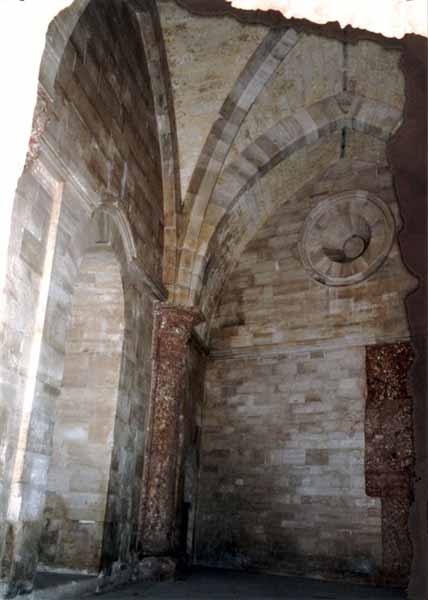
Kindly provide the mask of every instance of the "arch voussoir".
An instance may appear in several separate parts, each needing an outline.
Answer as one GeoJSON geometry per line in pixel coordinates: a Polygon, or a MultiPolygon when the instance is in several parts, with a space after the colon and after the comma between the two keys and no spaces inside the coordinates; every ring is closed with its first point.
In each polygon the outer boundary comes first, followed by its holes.
{"type": "Polygon", "coordinates": [[[384,103],[378,102],[374,100],[366,98],[361,98],[352,117],[352,128],[354,129],[384,140],[388,140],[401,123],[401,113],[395,108],[384,103]]]}
{"type": "Polygon", "coordinates": [[[400,125],[401,112],[388,105],[371,99],[341,94],[329,97],[296,111],[291,115],[279,121],[246,147],[237,159],[227,166],[219,178],[209,201],[206,205],[202,221],[199,213],[197,223],[188,224],[192,235],[184,240],[183,246],[189,249],[191,256],[187,256],[186,267],[181,263],[178,275],[181,302],[192,303],[197,299],[203,280],[203,273],[207,260],[202,260],[205,256],[211,239],[225,215],[231,211],[239,198],[251,188],[257,180],[261,178],[280,162],[300,149],[334,133],[346,127],[386,141],[400,125]],[[187,297],[185,287],[189,285],[187,297]],[[208,222],[209,228],[203,227],[208,222]]]}
{"type": "MultiPolygon", "coordinates": [[[[240,74],[223,104],[206,140],[193,173],[184,201],[185,212],[188,216],[187,227],[181,247],[181,253],[174,292],[175,301],[181,304],[189,305],[189,286],[183,282],[195,281],[192,272],[197,265],[188,265],[188,251],[193,250],[192,263],[202,245],[201,240],[204,236],[203,227],[204,219],[209,207],[210,200],[216,186],[229,151],[251,107],[279,66],[299,41],[300,35],[293,29],[271,29],[255,51],[240,74]]],[[[230,203],[229,191],[224,200],[225,207],[230,203]]]]}

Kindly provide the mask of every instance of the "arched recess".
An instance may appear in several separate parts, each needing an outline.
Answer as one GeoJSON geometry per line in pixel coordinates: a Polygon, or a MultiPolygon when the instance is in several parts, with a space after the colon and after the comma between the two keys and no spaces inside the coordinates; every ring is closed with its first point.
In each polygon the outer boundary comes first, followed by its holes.
{"type": "Polygon", "coordinates": [[[199,301],[202,310],[207,317],[206,334],[209,338],[211,321],[215,314],[216,309],[221,297],[221,291],[228,278],[233,271],[242,253],[247,245],[256,235],[260,228],[278,208],[282,202],[292,202],[301,198],[310,193],[311,188],[331,169],[339,163],[340,158],[331,162],[327,168],[318,168],[305,180],[302,186],[289,197],[278,199],[266,196],[266,190],[262,191],[257,183],[240,197],[233,210],[229,212],[221,222],[209,245],[207,266],[204,272],[204,283],[202,287],[199,301]]]}
{"type": "Polygon", "coordinates": [[[68,319],[64,351],[63,380],[56,402],[43,528],[39,546],[40,562],[47,569],[56,568],[98,573],[103,565],[127,554],[132,533],[129,522],[132,506],[126,479],[133,476],[138,453],[134,428],[129,427],[136,366],[132,351],[136,343],[136,328],[140,303],[133,287],[141,271],[130,226],[123,212],[118,207],[101,205],[94,212],[87,226],[68,248],[66,253],[77,266],[68,300],[68,319]]]}
{"type": "Polygon", "coordinates": [[[116,416],[118,408],[120,374],[124,337],[124,298],[119,263],[109,245],[99,244],[86,252],[81,261],[78,278],[73,291],[71,318],[67,331],[65,350],[63,383],[56,403],[55,420],[44,516],[44,527],[40,547],[40,561],[46,567],[65,568],[96,573],[100,570],[103,536],[108,518],[107,507],[108,496],[116,496],[116,482],[110,480],[116,416]]]}
{"type": "Polygon", "coordinates": [[[233,209],[240,197],[277,164],[300,149],[345,128],[361,132],[387,141],[401,122],[401,112],[392,107],[380,102],[346,93],[341,93],[315,103],[307,108],[298,110],[291,116],[280,121],[249,145],[234,162],[227,166],[219,178],[209,202],[201,217],[189,223],[186,238],[183,246],[189,250],[187,257],[181,260],[176,286],[181,289],[181,294],[188,304],[198,304],[203,283],[204,272],[210,259],[209,247],[213,242],[221,223],[233,209]]]}
{"type": "MultiPolygon", "coordinates": [[[[163,282],[168,290],[174,283],[177,267],[177,216],[181,202],[179,176],[178,151],[174,106],[166,53],[157,6],[155,0],[123,0],[134,14],[138,23],[150,77],[150,87],[156,114],[157,133],[161,159],[164,227],[163,282]]],[[[71,35],[81,16],[92,0],[75,0],[70,7],[60,12],[50,24],[46,40],[46,48],[43,55],[40,69],[38,101],[35,111],[35,128],[31,140],[34,148],[30,147],[28,160],[38,156],[42,137],[46,126],[44,120],[55,97],[55,84],[63,56],[71,35]]]]}
{"type": "Polygon", "coordinates": [[[17,382],[8,400],[5,483],[1,529],[14,543],[0,545],[0,587],[30,590],[37,562],[52,438],[54,409],[61,387],[67,322],[70,318],[72,296],[85,253],[104,244],[111,249],[119,263],[124,296],[124,346],[119,382],[119,397],[111,465],[120,491],[107,502],[108,521],[115,524],[105,531],[105,548],[109,549],[107,561],[128,559],[142,468],[144,411],[150,381],[151,315],[153,299],[165,298],[162,282],[163,219],[161,164],[158,148],[156,118],[149,75],[137,20],[130,3],[120,2],[124,19],[114,19],[113,3],[100,0],[90,15],[84,9],[92,6],[89,2],[74,2],[69,22],[67,10],[58,17],[63,26],[51,25],[40,73],[40,83],[47,88],[47,119],[37,131],[35,152],[21,179],[15,204],[13,230],[18,235],[8,262],[24,276],[9,278],[14,290],[13,300],[20,308],[20,319],[8,308],[7,318],[18,360],[11,360],[10,372],[17,382]],[[94,33],[86,54],[89,71],[97,53],[112,55],[114,41],[122,40],[121,53],[116,46],[116,63],[102,62],[99,73],[106,85],[120,72],[131,89],[127,102],[141,128],[128,126],[128,137],[114,126],[121,111],[118,103],[105,106],[106,96],[89,77],[72,66],[78,51],[81,69],[87,29],[94,33]],[[127,187],[121,185],[122,168],[130,155],[127,187]],[[109,205],[96,210],[90,224],[82,234],[95,208],[108,199],[109,205]],[[20,248],[29,240],[32,244],[31,256],[20,248]],[[123,38],[122,22],[131,35],[123,38]],[[107,35],[111,28],[120,30],[118,35],[107,35]],[[135,63],[126,70],[128,55],[135,63]],[[99,112],[90,111],[100,101],[99,112]],[[144,258],[144,270],[138,260],[136,256],[144,258]],[[144,199],[141,189],[145,185],[147,193],[144,199]],[[143,200],[147,211],[141,216],[143,200]],[[138,117],[142,112],[148,116],[147,120],[138,117]],[[137,155],[128,149],[137,147],[137,155]]]}
{"type": "MultiPolygon", "coordinates": [[[[318,141],[307,148],[303,148],[293,156],[276,167],[284,174],[278,178],[274,169],[265,178],[256,180],[251,188],[238,197],[233,206],[224,216],[211,240],[207,250],[207,261],[203,276],[203,283],[198,301],[202,311],[206,316],[205,335],[209,335],[210,323],[221,295],[224,283],[228,280],[246,246],[280,206],[285,203],[299,201],[309,197],[325,194],[327,189],[332,193],[357,187],[361,180],[374,193],[378,193],[378,187],[385,186],[387,202],[391,202],[398,230],[401,228],[401,220],[395,196],[391,196],[392,176],[385,154],[385,144],[380,140],[376,141],[370,136],[358,133],[348,135],[348,158],[339,156],[338,145],[340,141],[340,131],[336,134],[318,141]],[[372,162],[377,154],[380,159],[372,162]],[[339,187],[335,188],[335,179],[339,187]]],[[[408,284],[407,291],[414,288],[415,282],[408,284]]]]}
{"type": "MultiPolygon", "coordinates": [[[[288,504],[293,494],[287,483],[294,481],[293,468],[286,458],[273,459],[272,477],[265,477],[269,470],[267,454],[254,454],[249,440],[253,439],[259,453],[261,439],[272,449],[276,436],[286,455],[290,450],[287,440],[290,430],[303,432],[302,439],[293,438],[291,453],[305,451],[306,440],[311,444],[328,421],[324,435],[328,446],[336,436],[330,422],[343,423],[353,414],[349,438],[359,438],[359,453],[362,458],[366,448],[364,439],[365,383],[364,345],[371,345],[383,335],[386,339],[408,335],[403,300],[412,283],[402,263],[397,243],[389,256],[389,263],[364,284],[342,288],[340,292],[310,279],[303,268],[297,247],[302,237],[302,226],[315,207],[329,202],[339,188],[350,189],[358,178],[368,184],[393,209],[395,202],[391,177],[383,163],[348,169],[352,158],[338,160],[319,181],[285,200],[266,222],[243,253],[233,274],[227,275],[210,345],[211,357],[207,376],[204,421],[207,425],[202,435],[201,494],[198,532],[198,559],[208,563],[218,547],[221,560],[230,552],[239,564],[251,562],[243,547],[256,530],[251,512],[258,516],[264,514],[277,485],[284,495],[279,502],[272,501],[275,525],[280,523],[281,506],[285,506],[291,522],[284,546],[291,555],[295,548],[304,548],[303,529],[309,523],[310,536],[326,504],[318,498],[311,501],[314,517],[297,517],[288,504]],[[327,404],[326,412],[315,425],[319,409],[300,407],[323,397],[338,400],[337,411],[344,416],[335,419],[333,404],[327,404]],[[358,374],[354,392],[348,395],[343,388],[350,380],[343,365],[346,361],[358,374]],[[263,506],[247,501],[257,489],[269,489],[269,495],[261,495],[263,506]],[[296,411],[306,423],[299,428],[290,416],[299,402],[303,402],[296,411]],[[377,314],[365,313],[356,308],[376,305],[377,314]],[[282,480],[278,466],[281,461],[288,463],[282,480]],[[223,514],[215,507],[217,498],[226,507],[223,514]],[[305,368],[290,367],[294,361],[305,361],[305,368]],[[242,466],[245,462],[247,455],[255,471],[242,466]],[[394,318],[385,323],[385,314],[394,310],[394,318]],[[315,360],[326,361],[316,374],[315,360]],[[270,408],[270,393],[271,389],[277,411],[270,408]],[[336,348],[336,355],[329,364],[331,347],[336,348]],[[324,378],[331,381],[326,387],[319,380],[324,378]],[[212,538],[205,533],[211,526],[213,533],[212,538]],[[255,488],[244,489],[247,481],[255,488]],[[385,289],[391,290],[391,296],[385,296],[385,289]],[[325,332],[332,326],[331,337],[325,332]],[[351,332],[357,320],[360,325],[351,332]],[[243,419],[249,419],[240,430],[243,419]],[[287,405],[291,413],[283,412],[287,405]],[[233,517],[228,521],[232,506],[233,517]]],[[[380,508],[377,500],[377,530],[368,546],[368,555],[376,548],[376,564],[382,565],[380,508]]],[[[274,531],[260,527],[260,540],[248,542],[257,553],[265,540],[279,547],[281,542],[274,531]]],[[[366,499],[364,465],[359,462],[359,484],[352,486],[354,498],[359,494],[363,504],[375,506],[370,499],[366,499]]],[[[351,508],[342,514],[347,530],[355,521],[355,511],[351,508]]],[[[333,501],[332,517],[327,529],[331,533],[338,515],[333,501]]],[[[341,560],[349,550],[341,553],[339,538],[332,547],[341,560]]],[[[276,188],[270,180],[272,192],[278,191],[287,179],[278,177],[276,188]]],[[[304,459],[295,470],[300,473],[313,461],[304,459]]],[[[315,552],[322,554],[322,545],[316,535],[315,552]]],[[[342,457],[346,456],[345,443],[335,450],[342,457]]],[[[328,496],[330,484],[322,477],[320,481],[328,496]]],[[[250,208],[248,199],[242,206],[243,213],[250,208]]],[[[352,545],[357,543],[358,534],[351,534],[352,545]]],[[[355,544],[352,555],[362,555],[355,544]]],[[[330,219],[330,227],[337,228],[337,221],[330,219]]],[[[213,257],[214,270],[221,269],[213,257]]],[[[312,171],[306,160],[306,172],[312,171]]]]}

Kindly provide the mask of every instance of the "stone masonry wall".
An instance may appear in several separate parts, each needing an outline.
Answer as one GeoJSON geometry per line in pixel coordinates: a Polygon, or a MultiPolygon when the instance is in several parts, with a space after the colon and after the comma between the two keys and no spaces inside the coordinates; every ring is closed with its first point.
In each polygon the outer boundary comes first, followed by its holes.
{"type": "MultiPolygon", "coordinates": [[[[110,479],[110,472],[119,387],[119,381],[124,331],[124,303],[119,264],[112,253],[101,250],[87,254],[82,262],[79,279],[73,296],[72,316],[67,335],[63,385],[56,404],[52,451],[48,477],[48,489],[44,514],[44,526],[41,542],[40,561],[45,565],[99,572],[110,479]]],[[[116,485],[110,484],[110,493],[117,494],[116,485]]]]}
{"type": "MultiPolygon", "coordinates": [[[[107,496],[107,522],[116,524],[106,531],[104,555],[108,561],[126,560],[135,530],[143,462],[144,413],[150,388],[150,364],[153,300],[165,297],[162,286],[163,219],[161,167],[155,111],[145,55],[137,22],[125,2],[93,0],[81,17],[63,53],[61,33],[54,22],[48,35],[56,35],[58,46],[51,46],[41,65],[41,81],[55,79],[55,95],[47,100],[47,125],[39,142],[37,157],[24,172],[17,189],[8,262],[8,284],[1,328],[0,466],[2,485],[0,489],[0,582],[14,580],[15,589],[29,589],[37,560],[53,435],[55,407],[62,387],[67,327],[70,319],[74,286],[78,279],[81,261],[90,244],[102,241],[89,235],[91,217],[102,202],[116,214],[122,235],[122,247],[116,242],[115,254],[121,265],[125,315],[124,342],[119,379],[119,393],[111,467],[115,490],[107,496]],[[137,263],[144,275],[132,279],[130,273],[137,263]]],[[[62,27],[68,18],[67,10],[61,17],[62,27]]]]}
{"type": "Polygon", "coordinates": [[[56,82],[57,97],[54,104],[55,112],[48,125],[47,134],[58,140],[57,151],[63,161],[82,177],[87,177],[97,192],[122,204],[134,233],[140,256],[144,257],[145,270],[160,282],[163,244],[163,211],[160,154],[158,144],[156,118],[148,69],[139,26],[126,2],[119,0],[107,3],[100,0],[92,0],[74,30],[63,55],[56,82]]]}
{"type": "Polygon", "coordinates": [[[197,547],[197,557],[200,562],[240,568],[255,568],[277,572],[329,576],[375,576],[382,561],[381,528],[381,509],[379,500],[364,496],[364,348],[317,350],[255,358],[215,360],[209,365],[207,380],[207,403],[203,425],[201,493],[197,547]]]}
{"type": "MultiPolygon", "coordinates": [[[[361,189],[371,190],[391,208],[399,225],[391,177],[381,156],[370,165],[350,139],[349,156],[338,163],[305,194],[287,201],[268,221],[245,249],[223,292],[213,330],[207,373],[201,449],[201,474],[196,553],[198,562],[230,567],[261,569],[276,572],[377,581],[382,569],[382,518],[380,500],[366,496],[364,468],[365,445],[366,345],[409,338],[403,299],[415,283],[403,266],[396,240],[386,261],[373,276],[358,284],[342,287],[329,287],[312,280],[302,265],[298,249],[303,223],[310,211],[330,195],[344,190],[361,189]]],[[[280,178],[272,190],[281,190],[280,178]]]]}

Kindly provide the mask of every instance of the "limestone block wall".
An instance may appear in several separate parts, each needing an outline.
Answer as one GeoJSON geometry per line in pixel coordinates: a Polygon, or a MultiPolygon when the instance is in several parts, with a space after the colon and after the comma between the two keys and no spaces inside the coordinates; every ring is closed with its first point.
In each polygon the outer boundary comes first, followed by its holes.
{"type": "Polygon", "coordinates": [[[55,83],[56,93],[53,113],[47,127],[46,137],[56,140],[56,150],[62,160],[101,196],[108,197],[121,203],[129,219],[137,243],[139,255],[144,257],[145,270],[160,281],[163,243],[163,211],[160,155],[155,111],[145,52],[138,23],[127,3],[119,0],[106,4],[100,0],[93,0],[88,5],[72,34],[63,54],[55,83]]]}
{"type": "Polygon", "coordinates": [[[119,382],[124,332],[124,300],[119,264],[112,253],[100,248],[98,252],[88,253],[82,262],[78,281],[73,294],[72,316],[67,333],[63,385],[56,402],[55,421],[44,517],[44,525],[40,547],[40,561],[46,565],[99,572],[108,493],[117,496],[117,477],[110,482],[110,473],[119,388],[119,382]]]}
{"type": "MultiPolygon", "coordinates": [[[[59,44],[51,46],[41,66],[41,82],[55,81],[47,98],[47,125],[38,141],[38,152],[18,183],[8,261],[8,284],[5,305],[2,309],[1,377],[2,393],[0,400],[1,423],[0,580],[13,576],[19,589],[29,585],[37,561],[57,404],[63,382],[66,335],[71,313],[73,294],[83,258],[89,248],[100,241],[110,246],[120,264],[124,298],[124,339],[120,365],[115,435],[110,467],[113,489],[108,496],[107,521],[116,523],[105,538],[108,560],[126,560],[135,526],[143,459],[145,402],[150,388],[150,361],[153,301],[164,296],[162,285],[163,219],[161,166],[155,111],[145,55],[137,22],[124,2],[102,2],[94,0],[83,14],[64,49],[63,31],[54,22],[49,33],[59,44]],[[92,233],[91,219],[102,202],[116,215],[112,220],[98,219],[98,233],[92,233]]],[[[68,25],[65,12],[60,23],[68,25]]]]}
{"type": "Polygon", "coordinates": [[[201,488],[197,556],[199,561],[240,568],[253,567],[277,572],[319,575],[373,576],[381,565],[382,557],[381,535],[381,509],[379,501],[365,496],[364,475],[364,399],[365,383],[364,348],[317,350],[268,356],[215,360],[209,365],[207,380],[207,404],[203,427],[201,488]]]}
{"type": "MultiPolygon", "coordinates": [[[[366,374],[365,347],[375,343],[409,338],[403,300],[415,283],[403,266],[396,240],[384,264],[369,278],[358,284],[331,288],[312,279],[303,267],[298,248],[305,219],[314,207],[338,191],[363,188],[372,191],[389,206],[399,227],[391,176],[381,156],[364,161],[357,138],[351,142],[350,157],[337,163],[305,193],[285,202],[265,224],[244,251],[224,289],[215,320],[207,372],[201,448],[200,496],[197,525],[196,557],[200,563],[241,568],[255,568],[276,572],[375,581],[381,574],[383,561],[381,504],[378,499],[366,496],[364,467],[366,374]]],[[[271,193],[281,193],[281,176],[271,185],[271,193]]]]}
{"type": "MultiPolygon", "coordinates": [[[[46,310],[46,302],[43,273],[51,270],[53,225],[58,209],[58,189],[42,178],[40,171],[24,174],[15,198],[13,225],[9,250],[8,276],[6,293],[0,312],[2,316],[0,349],[1,377],[0,410],[2,414],[2,429],[0,437],[1,456],[0,461],[0,578],[7,577],[14,568],[14,555],[24,526],[19,523],[19,518],[28,521],[34,519],[34,514],[41,510],[43,489],[46,484],[48,457],[42,449],[49,441],[49,428],[45,426],[53,398],[48,387],[35,381],[34,366],[40,355],[40,339],[43,328],[42,311],[46,310]],[[32,400],[37,393],[40,399],[37,414],[42,423],[36,427],[31,423],[32,400]],[[23,463],[27,454],[28,464],[23,463]],[[30,479],[34,485],[28,485],[30,479]]],[[[21,561],[33,569],[35,564],[31,553],[37,545],[37,534],[28,528],[30,536],[28,547],[22,549],[21,561]]],[[[61,324],[54,324],[51,331],[61,333],[61,324]]]]}

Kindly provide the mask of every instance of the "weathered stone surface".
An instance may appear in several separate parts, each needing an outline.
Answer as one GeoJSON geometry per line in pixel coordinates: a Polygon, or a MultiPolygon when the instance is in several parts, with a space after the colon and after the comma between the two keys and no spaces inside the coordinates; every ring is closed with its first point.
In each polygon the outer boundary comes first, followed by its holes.
{"type": "MultiPolygon", "coordinates": [[[[177,282],[176,297],[182,302],[199,303],[200,294],[204,294],[204,283],[212,277],[212,269],[216,261],[215,251],[209,248],[220,245],[215,232],[222,229],[222,223],[236,211],[240,198],[252,185],[256,186],[270,169],[299,150],[339,131],[356,130],[373,137],[388,140],[400,123],[404,98],[403,79],[398,67],[399,53],[365,42],[354,44],[350,53],[349,43],[313,35],[297,34],[292,30],[294,41],[263,88],[255,94],[240,81],[241,75],[236,81],[236,88],[243,88],[241,104],[251,95],[252,102],[249,109],[241,110],[234,122],[222,118],[220,127],[213,128],[201,153],[189,187],[188,204],[188,216],[177,282]],[[378,86],[376,94],[362,95],[368,92],[363,82],[359,88],[366,53],[371,52],[398,74],[385,88],[378,86]],[[341,64],[341,69],[331,69],[330,64],[341,64]],[[215,143],[221,137],[222,144],[215,143]]],[[[253,211],[250,218],[255,229],[262,224],[260,212],[247,205],[245,209],[253,211]]],[[[263,52],[264,41],[248,61],[243,73],[248,68],[255,72],[254,57],[263,52]]],[[[233,268],[233,259],[230,252],[226,268],[218,267],[224,272],[233,268]]],[[[382,73],[374,69],[371,75],[373,81],[382,79],[382,73]]],[[[225,105],[234,105],[233,99],[227,99],[225,105]]],[[[241,240],[234,240],[237,247],[241,240]]]]}
{"type": "MultiPolygon", "coordinates": [[[[201,492],[196,553],[200,562],[240,568],[253,568],[373,581],[382,578],[384,537],[382,523],[386,517],[379,499],[365,495],[365,402],[366,384],[365,345],[409,336],[403,301],[414,281],[404,269],[396,242],[384,266],[362,284],[333,289],[310,280],[299,259],[298,244],[306,214],[331,193],[358,188],[360,182],[382,197],[398,219],[388,171],[382,164],[382,145],[366,145],[359,135],[349,136],[348,157],[327,169],[324,176],[305,193],[285,202],[252,240],[243,253],[222,294],[212,334],[212,358],[208,363],[202,442],[201,492]]],[[[265,179],[276,197],[292,178],[285,163],[265,179]]],[[[295,178],[302,176],[296,168],[295,178]]]]}
{"type": "Polygon", "coordinates": [[[180,156],[181,184],[184,197],[195,166],[211,127],[228,95],[230,89],[241,72],[251,54],[260,45],[268,30],[262,26],[242,26],[233,19],[209,19],[194,17],[170,0],[163,0],[159,5],[174,94],[178,131],[178,140],[180,156]]]}
{"type": "Polygon", "coordinates": [[[176,573],[177,565],[175,559],[164,557],[148,557],[141,560],[138,565],[138,579],[144,581],[159,581],[174,578],[176,573]]]}
{"type": "Polygon", "coordinates": [[[112,252],[101,247],[95,252],[86,254],[81,264],[79,278],[73,296],[71,323],[67,332],[63,384],[57,399],[53,432],[53,445],[48,477],[46,504],[44,514],[44,530],[41,540],[40,562],[49,566],[76,569],[98,573],[101,565],[102,543],[107,515],[107,496],[116,497],[119,491],[117,481],[110,483],[110,474],[115,435],[116,417],[123,413],[124,407],[118,408],[118,399],[125,400],[119,394],[119,386],[125,323],[124,298],[119,263],[112,252]]]}
{"type": "Polygon", "coordinates": [[[218,359],[208,363],[205,412],[203,421],[200,496],[196,548],[197,560],[203,563],[236,568],[253,568],[285,573],[313,574],[318,576],[375,580],[382,563],[381,512],[379,500],[366,497],[364,485],[364,389],[365,369],[363,348],[342,347],[335,350],[292,351],[229,359],[218,359]]]}
{"type": "MultiPolygon", "coordinates": [[[[42,103],[35,114],[36,151],[18,185],[12,226],[6,299],[1,318],[1,386],[0,411],[5,434],[0,441],[0,517],[15,542],[0,551],[5,554],[0,579],[6,588],[30,588],[40,548],[41,527],[44,563],[86,569],[90,560],[107,567],[112,561],[128,561],[135,534],[142,473],[145,410],[150,388],[150,362],[153,297],[162,297],[163,212],[162,173],[156,113],[140,29],[132,10],[124,1],[107,4],[94,0],[81,16],[72,8],[51,28],[47,53],[41,69],[42,86],[50,91],[46,113],[42,103]],[[84,307],[81,324],[74,322],[76,346],[68,355],[64,384],[75,389],[65,402],[61,393],[67,337],[73,295],[85,252],[102,241],[119,261],[119,280],[124,292],[123,339],[120,350],[105,339],[102,357],[88,338],[96,324],[84,325],[84,307]],[[99,214],[94,227],[91,219],[102,200],[107,202],[114,217],[99,214]],[[117,411],[106,416],[115,385],[117,411]],[[46,487],[50,491],[45,520],[43,516],[46,487]],[[53,448],[55,456],[48,482],[48,470],[53,448]],[[101,379],[109,391],[95,390],[101,379]],[[55,410],[60,416],[55,433],[55,410]]],[[[98,312],[103,321],[102,337],[114,336],[114,310],[109,312],[109,276],[100,268],[97,274],[100,296],[92,295],[93,311],[103,300],[107,301],[98,312]]]]}
{"type": "MultiPolygon", "coordinates": [[[[160,4],[177,109],[184,204],[180,206],[178,159],[168,65],[154,2],[81,0],[52,23],[40,78],[50,97],[37,105],[27,168],[19,184],[12,227],[5,318],[1,323],[0,474],[0,585],[14,593],[29,590],[41,540],[44,562],[88,569],[88,559],[112,570],[112,578],[123,578],[137,540],[137,509],[142,485],[144,429],[151,374],[152,300],[163,296],[162,278],[178,303],[199,302],[209,318],[215,313],[224,283],[228,283],[214,326],[214,367],[210,364],[208,402],[215,396],[204,435],[221,441],[203,450],[209,458],[203,472],[213,486],[215,502],[223,495],[231,499],[227,518],[207,518],[208,544],[201,549],[234,566],[260,565],[373,579],[380,565],[380,504],[363,496],[361,403],[365,373],[360,362],[364,345],[408,338],[402,298],[415,284],[402,267],[397,244],[381,271],[360,287],[328,293],[307,283],[298,266],[297,231],[307,214],[326,195],[357,188],[380,194],[401,227],[384,143],[402,120],[404,99],[403,80],[398,64],[403,47],[408,61],[424,66],[411,41],[389,42],[365,33],[288,23],[269,12],[251,16],[248,23],[219,18],[225,4],[214,0],[218,18],[195,17],[168,0],[160,4]],[[66,341],[72,296],[90,244],[105,244],[118,260],[124,298],[123,348],[116,348],[111,289],[98,298],[105,336],[102,353],[96,343],[79,344],[96,322],[83,307],[73,350],[66,341]],[[117,212],[114,233],[109,218],[100,216],[94,238],[89,219],[100,202],[117,212]],[[243,469],[233,481],[227,480],[231,459],[243,469]],[[46,487],[49,491],[44,532],[40,536],[46,487]],[[238,364],[240,379],[224,384],[238,364]],[[235,421],[240,443],[229,443],[235,421]],[[234,274],[230,275],[249,241],[253,240],[234,274]],[[299,528],[304,518],[314,526],[299,528]],[[255,484],[265,476],[263,491],[255,484]],[[331,442],[352,448],[330,448],[331,442]],[[251,437],[259,426],[264,435],[251,437]],[[287,210],[275,212],[287,200],[287,210]]],[[[164,352],[179,357],[179,377],[173,359],[164,367],[160,353],[153,368],[160,381],[159,423],[168,422],[168,435],[159,446],[164,465],[148,447],[146,466],[155,465],[152,506],[153,541],[160,532],[169,552],[193,550],[204,358],[197,343],[179,353],[173,342],[164,352]]],[[[372,490],[389,494],[382,499],[383,572],[388,581],[404,581],[410,555],[406,524],[410,497],[403,493],[410,469],[403,454],[397,464],[380,448],[381,464],[369,459],[372,490]]],[[[412,210],[405,209],[405,230],[412,233],[414,271],[426,272],[426,253],[422,249],[426,220],[417,207],[426,190],[418,174],[425,150],[401,141],[394,158],[399,187],[412,210]]],[[[408,303],[417,319],[420,394],[424,395],[426,334],[425,281],[408,303]]],[[[423,129],[425,106],[422,73],[408,89],[404,131],[423,129]]],[[[213,3],[179,0],[203,12],[213,3]]],[[[426,521],[426,493],[420,483],[423,509],[421,523],[426,521]]],[[[424,411],[415,414],[415,424],[424,427],[424,411]]],[[[105,285],[103,266],[93,277],[105,285]]],[[[409,416],[406,412],[405,423],[408,448],[409,416]]],[[[425,551],[421,542],[415,556],[425,551]]]]}
{"type": "Polygon", "coordinates": [[[343,44],[339,40],[324,38],[311,34],[304,33],[299,36],[299,42],[292,50],[252,107],[244,125],[239,132],[228,159],[233,160],[247,145],[249,139],[254,140],[268,128],[298,108],[304,107],[341,91],[345,83],[350,93],[375,99],[401,109],[404,101],[404,81],[399,68],[400,51],[394,50],[387,51],[371,41],[363,41],[353,44],[343,44]],[[384,72],[395,72],[397,77],[385,79],[384,72]],[[367,60],[372,64],[372,68],[367,68],[367,60]],[[330,68],[333,64],[341,66],[335,69],[330,68]]]}
{"type": "Polygon", "coordinates": [[[41,151],[41,140],[46,128],[49,117],[49,105],[51,100],[46,92],[39,82],[36,107],[34,112],[32,129],[26,161],[25,167],[28,169],[32,166],[39,156],[41,151]]]}

